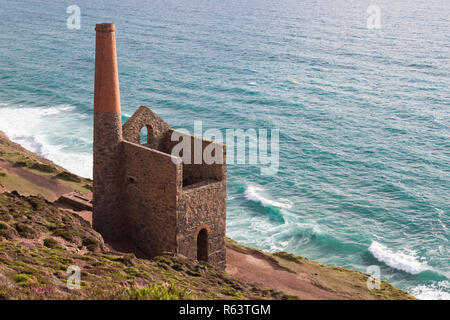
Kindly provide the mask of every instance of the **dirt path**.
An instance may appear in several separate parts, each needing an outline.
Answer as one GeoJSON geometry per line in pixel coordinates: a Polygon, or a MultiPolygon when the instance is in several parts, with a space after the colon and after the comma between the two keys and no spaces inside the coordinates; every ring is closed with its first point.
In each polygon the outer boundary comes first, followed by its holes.
{"type": "Polygon", "coordinates": [[[339,300],[348,298],[337,293],[328,291],[319,287],[313,283],[311,275],[304,273],[295,274],[282,269],[264,259],[248,254],[241,253],[237,251],[227,248],[227,266],[226,271],[235,278],[240,279],[246,282],[251,283],[263,288],[271,288],[282,291],[287,294],[296,296],[302,299],[326,299],[339,300]]]}
{"type": "Polygon", "coordinates": [[[26,169],[19,166],[15,166],[11,163],[7,161],[0,160],[0,168],[4,169],[11,174],[16,175],[22,178],[35,185],[46,189],[54,195],[54,199],[56,199],[63,194],[73,191],[70,187],[62,184],[58,182],[55,178],[49,176],[41,175],[32,172],[26,169]]]}

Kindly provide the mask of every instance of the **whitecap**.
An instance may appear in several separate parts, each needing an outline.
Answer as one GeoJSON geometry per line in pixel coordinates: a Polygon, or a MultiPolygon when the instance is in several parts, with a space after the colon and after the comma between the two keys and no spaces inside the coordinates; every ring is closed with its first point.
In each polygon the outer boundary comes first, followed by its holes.
{"type": "Polygon", "coordinates": [[[261,203],[263,206],[267,207],[269,206],[283,208],[287,209],[291,209],[293,206],[292,202],[287,199],[280,198],[279,201],[277,201],[266,198],[259,193],[257,192],[262,192],[263,190],[262,188],[251,185],[249,185],[245,191],[245,195],[246,199],[252,201],[261,203]]]}
{"type": "MultiPolygon", "coordinates": [[[[11,140],[23,146],[23,147],[44,157],[80,176],[92,178],[92,154],[89,152],[73,152],[69,151],[62,146],[53,144],[48,141],[51,136],[58,138],[62,136],[66,136],[73,139],[79,143],[83,141],[70,135],[72,131],[67,121],[79,120],[81,114],[76,112],[76,107],[69,105],[63,105],[35,107],[11,106],[7,104],[2,104],[0,111],[0,130],[4,132],[11,140]]],[[[85,136],[80,138],[86,140],[85,136]]]]}
{"type": "Polygon", "coordinates": [[[419,260],[415,254],[409,254],[402,252],[395,252],[383,245],[375,241],[373,241],[368,249],[376,259],[390,267],[399,270],[404,271],[411,274],[417,274],[426,270],[431,270],[431,268],[427,265],[426,261],[424,262],[419,261],[419,260]]]}
{"type": "Polygon", "coordinates": [[[408,291],[415,297],[422,300],[450,300],[450,282],[446,280],[438,282],[436,282],[430,285],[421,285],[414,287],[410,288],[408,291]]]}

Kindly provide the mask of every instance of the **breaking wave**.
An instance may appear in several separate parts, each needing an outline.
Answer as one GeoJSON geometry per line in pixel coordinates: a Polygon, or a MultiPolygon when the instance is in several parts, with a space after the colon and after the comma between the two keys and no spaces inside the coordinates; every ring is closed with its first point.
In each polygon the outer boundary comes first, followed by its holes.
{"type": "Polygon", "coordinates": [[[433,270],[424,262],[419,261],[417,257],[413,254],[409,254],[400,252],[395,252],[383,245],[375,241],[373,241],[368,249],[371,253],[378,261],[382,262],[388,266],[392,268],[406,272],[412,274],[417,274],[427,270],[433,270]]]}
{"type": "Polygon", "coordinates": [[[274,207],[287,209],[291,209],[293,205],[292,202],[286,199],[279,199],[282,201],[277,201],[266,198],[262,196],[259,192],[263,191],[263,189],[262,188],[251,185],[249,185],[245,191],[245,195],[246,199],[252,201],[257,202],[264,206],[265,207],[274,207]]]}
{"type": "Polygon", "coordinates": [[[61,105],[45,107],[32,107],[10,106],[4,103],[0,107],[0,119],[6,119],[0,122],[0,129],[13,141],[20,144],[25,148],[42,156],[67,169],[83,177],[92,178],[92,157],[91,153],[85,152],[72,152],[65,147],[69,144],[79,148],[81,144],[87,144],[82,137],[77,137],[73,136],[73,132],[69,121],[76,121],[79,116],[76,111],[76,107],[68,105],[61,105]],[[61,143],[52,143],[51,140],[61,141],[61,143]]]}
{"type": "Polygon", "coordinates": [[[252,203],[252,206],[259,207],[266,213],[268,214],[270,220],[275,221],[279,223],[285,223],[285,219],[282,210],[292,208],[292,202],[286,199],[280,199],[277,201],[267,198],[262,195],[263,188],[251,185],[246,187],[244,194],[246,199],[252,203]]]}
{"type": "Polygon", "coordinates": [[[420,285],[409,289],[408,291],[415,297],[422,300],[450,300],[450,282],[446,280],[442,281],[436,282],[430,285],[420,285]]]}

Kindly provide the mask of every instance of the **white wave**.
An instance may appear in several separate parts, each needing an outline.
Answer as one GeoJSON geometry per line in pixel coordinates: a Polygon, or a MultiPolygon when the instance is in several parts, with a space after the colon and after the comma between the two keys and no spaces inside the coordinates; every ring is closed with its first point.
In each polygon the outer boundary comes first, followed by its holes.
{"type": "Polygon", "coordinates": [[[91,153],[85,152],[72,152],[65,150],[63,145],[57,145],[49,142],[49,137],[58,138],[65,135],[69,138],[75,138],[76,141],[82,141],[84,137],[77,138],[72,136],[73,132],[70,125],[70,121],[81,119],[76,111],[76,107],[69,105],[61,105],[45,107],[31,107],[11,106],[2,102],[0,109],[0,129],[13,141],[20,144],[25,148],[42,156],[71,171],[81,176],[91,178],[92,176],[92,157],[91,153]]]}
{"type": "Polygon", "coordinates": [[[249,185],[245,191],[245,196],[248,200],[261,203],[264,207],[270,206],[288,209],[292,208],[293,205],[292,202],[286,199],[278,199],[282,201],[277,201],[265,198],[257,191],[263,191],[263,189],[255,186],[249,185]]]}
{"type": "Polygon", "coordinates": [[[49,151],[47,151],[45,157],[50,160],[59,165],[80,176],[88,178],[92,178],[93,173],[92,170],[93,161],[93,157],[91,153],[79,153],[67,152],[59,148],[55,147],[55,148],[50,147],[45,149],[49,151]]]}
{"type": "Polygon", "coordinates": [[[248,216],[240,210],[234,210],[232,208],[228,214],[230,217],[227,232],[232,239],[239,239],[248,244],[270,252],[283,251],[296,252],[312,241],[312,235],[323,234],[318,225],[313,222],[307,223],[288,222],[285,224],[274,224],[266,219],[262,219],[257,216],[248,216]],[[246,233],[241,231],[246,229],[246,233]]]}
{"type": "Polygon", "coordinates": [[[312,235],[312,234],[316,235],[323,234],[322,230],[321,230],[320,226],[314,223],[296,223],[297,229],[300,230],[304,230],[312,235]]]}
{"type": "Polygon", "coordinates": [[[420,285],[409,289],[408,291],[415,297],[422,300],[450,300],[450,282],[446,280],[429,285],[420,285]]]}
{"type": "Polygon", "coordinates": [[[376,259],[392,268],[410,273],[411,274],[417,274],[426,270],[431,270],[431,268],[424,262],[419,261],[415,254],[410,254],[399,252],[395,252],[383,245],[375,241],[373,241],[368,249],[376,259]]]}

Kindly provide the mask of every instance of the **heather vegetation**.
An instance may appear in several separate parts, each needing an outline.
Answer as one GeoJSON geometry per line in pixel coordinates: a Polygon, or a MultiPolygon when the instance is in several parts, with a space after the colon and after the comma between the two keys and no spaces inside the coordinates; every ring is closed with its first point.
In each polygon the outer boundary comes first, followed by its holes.
{"type": "Polygon", "coordinates": [[[56,208],[52,204],[41,197],[31,196],[22,196],[14,192],[0,194],[0,299],[254,299],[278,299],[287,298],[282,293],[271,290],[263,290],[239,281],[209,265],[174,255],[163,256],[150,260],[137,258],[132,254],[127,254],[108,249],[100,235],[92,229],[88,223],[78,216],[70,212],[56,208]],[[81,271],[80,289],[69,290],[65,284],[69,276],[66,269],[72,265],[80,267],[81,271]]]}

